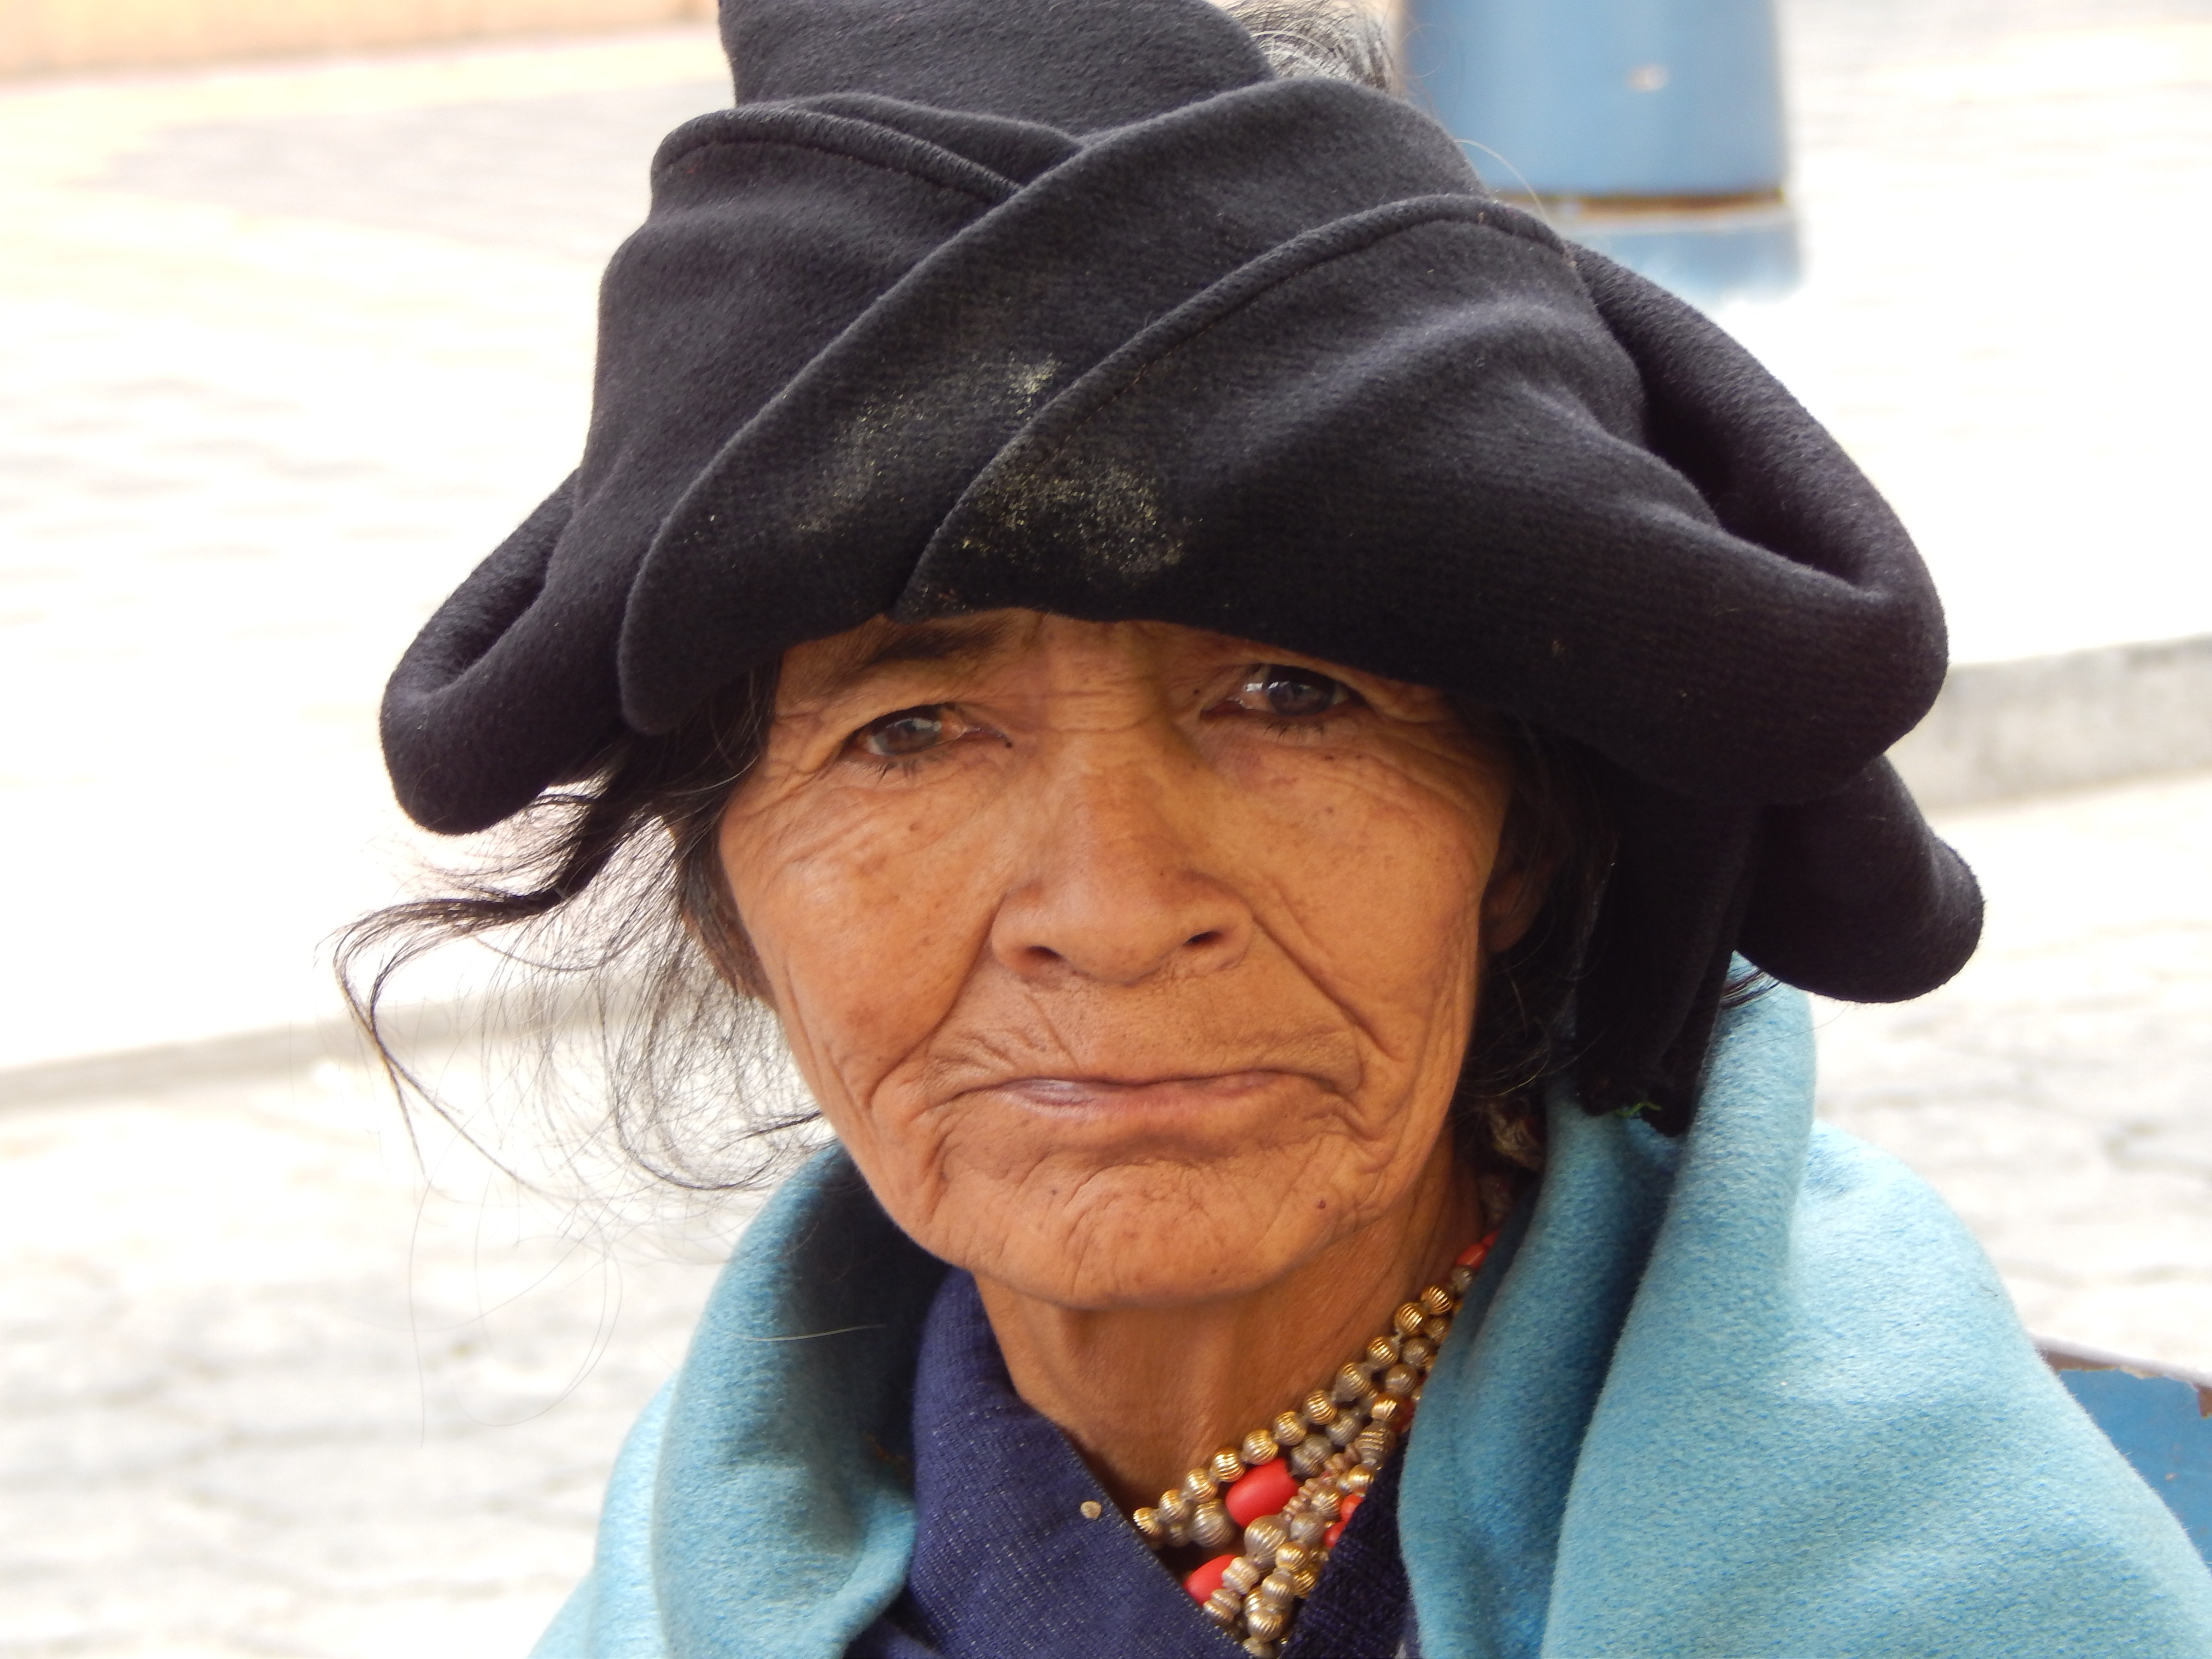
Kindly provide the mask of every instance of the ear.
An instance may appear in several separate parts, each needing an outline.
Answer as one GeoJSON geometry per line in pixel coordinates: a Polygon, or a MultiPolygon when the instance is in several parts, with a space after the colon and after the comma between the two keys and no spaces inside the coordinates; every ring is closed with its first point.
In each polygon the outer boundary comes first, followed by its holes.
{"type": "Polygon", "coordinates": [[[1561,860],[1556,853],[1547,852],[1533,856],[1515,850],[1510,837],[1493,867],[1480,904],[1480,946],[1485,956],[1493,957],[1510,949],[1523,939],[1539,915],[1561,860]]]}

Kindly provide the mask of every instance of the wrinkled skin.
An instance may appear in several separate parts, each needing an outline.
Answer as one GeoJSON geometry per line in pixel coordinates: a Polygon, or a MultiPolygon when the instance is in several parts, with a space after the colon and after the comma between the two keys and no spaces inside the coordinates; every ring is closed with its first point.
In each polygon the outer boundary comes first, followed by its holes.
{"type": "Polygon", "coordinates": [[[1486,957],[1526,928],[1539,884],[1498,858],[1512,780],[1502,759],[1434,692],[1186,628],[1005,611],[905,628],[881,622],[787,653],[765,753],[724,813],[719,847],[733,897],[803,1077],[885,1209],[923,1248],[975,1274],[1019,1392],[1068,1431],[1118,1497],[1142,1502],[1220,1442],[1262,1420],[1339,1364],[1486,1224],[1444,1128],[1486,957]]]}

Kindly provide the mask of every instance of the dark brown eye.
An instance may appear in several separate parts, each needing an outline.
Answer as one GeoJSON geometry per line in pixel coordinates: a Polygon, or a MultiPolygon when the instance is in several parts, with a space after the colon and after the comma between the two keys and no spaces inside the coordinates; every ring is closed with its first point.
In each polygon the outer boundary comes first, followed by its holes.
{"type": "Polygon", "coordinates": [[[888,759],[905,758],[922,753],[946,741],[952,725],[947,709],[940,706],[905,709],[886,715],[862,728],[853,739],[856,746],[871,756],[888,759]]]}
{"type": "Polygon", "coordinates": [[[1252,712],[1286,720],[1310,718],[1330,712],[1351,700],[1354,694],[1340,681],[1311,670],[1285,665],[1272,664],[1255,666],[1239,686],[1231,701],[1252,712]]]}

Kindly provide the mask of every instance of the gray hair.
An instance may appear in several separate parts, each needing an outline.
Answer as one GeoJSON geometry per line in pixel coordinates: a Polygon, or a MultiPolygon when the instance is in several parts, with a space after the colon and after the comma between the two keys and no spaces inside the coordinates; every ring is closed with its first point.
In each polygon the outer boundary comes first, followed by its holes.
{"type": "Polygon", "coordinates": [[[1350,81],[1395,94],[1401,90],[1390,30],[1376,4],[1358,0],[1217,0],[1221,8],[1249,30],[1278,76],[1318,76],[1350,81]]]}

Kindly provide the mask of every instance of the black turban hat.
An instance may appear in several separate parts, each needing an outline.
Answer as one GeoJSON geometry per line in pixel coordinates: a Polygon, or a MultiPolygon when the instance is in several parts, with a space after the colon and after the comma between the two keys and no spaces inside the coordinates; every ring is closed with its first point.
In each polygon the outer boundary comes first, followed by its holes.
{"type": "Polygon", "coordinates": [[[1620,836],[1577,994],[1581,1090],[1592,1110],[1653,1103],[1663,1128],[1685,1124],[1733,951],[1781,980],[1850,1000],[1903,1000],[1944,981],[1978,937],[1979,895],[1881,757],[1929,708],[1947,666],[1939,603],[1904,528],[1833,441],[1740,348],[1690,307],[1489,195],[1448,134],[1408,103],[1346,81],[1276,77],[1243,27],[1204,0],[725,0],[737,103],[672,134],[654,160],[653,209],[605,275],[593,415],[580,467],[456,591],[404,656],[386,693],[382,735],[400,801],[433,830],[480,830],[589,769],[623,732],[659,733],[789,647],[866,622],[1015,605],[1093,619],[1151,618],[1231,633],[1462,695],[1571,739],[1603,775],[1620,836]]]}

